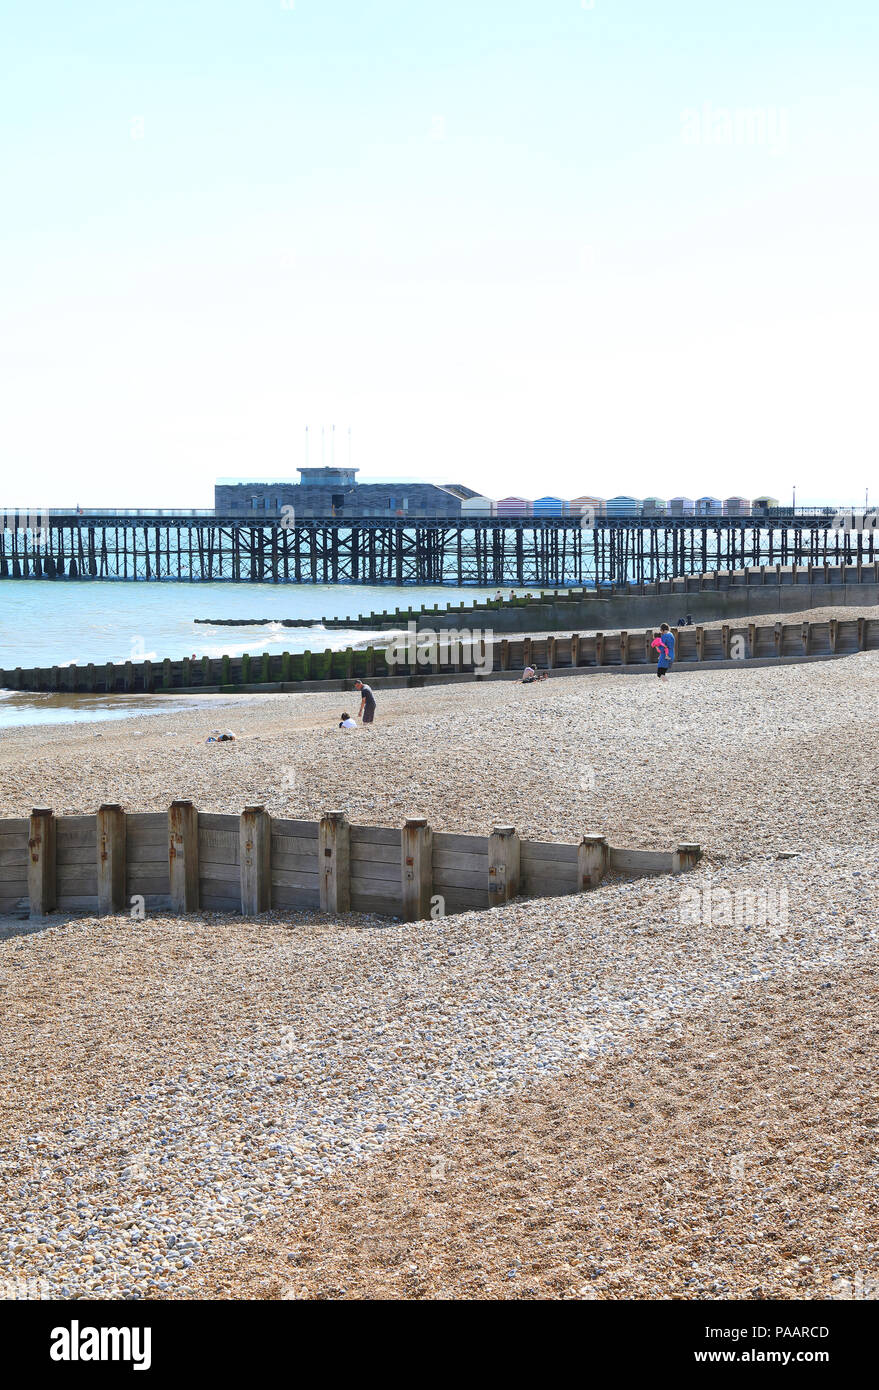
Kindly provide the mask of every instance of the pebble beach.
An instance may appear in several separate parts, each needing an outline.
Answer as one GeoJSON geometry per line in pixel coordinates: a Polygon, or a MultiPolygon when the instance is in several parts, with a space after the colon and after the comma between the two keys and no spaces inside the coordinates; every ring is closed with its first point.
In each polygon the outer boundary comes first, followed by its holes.
{"type": "Polygon", "coordinates": [[[356,823],[398,825],[405,815],[425,815],[434,829],[483,834],[512,822],[523,837],[568,840],[599,831],[614,845],[662,849],[697,840],[704,858],[686,878],[611,879],[590,894],[525,902],[413,925],[373,917],[271,912],[255,920],[210,913],[1,923],[0,972],[4,1004],[0,1193],[0,1282],[6,1298],[848,1298],[879,1280],[879,1186],[875,1158],[876,912],[879,860],[875,757],[879,727],[879,652],[814,664],[674,673],[666,683],[611,672],[523,687],[504,682],[381,692],[375,726],[340,735],[341,695],[238,696],[220,711],[192,701],[164,714],[0,732],[0,816],[21,816],[40,804],[69,815],[112,801],[142,812],[187,796],[203,811],[234,811],[259,802],[275,815],[310,818],[339,807],[356,823]],[[218,723],[236,731],[234,744],[205,743],[218,723]]]}

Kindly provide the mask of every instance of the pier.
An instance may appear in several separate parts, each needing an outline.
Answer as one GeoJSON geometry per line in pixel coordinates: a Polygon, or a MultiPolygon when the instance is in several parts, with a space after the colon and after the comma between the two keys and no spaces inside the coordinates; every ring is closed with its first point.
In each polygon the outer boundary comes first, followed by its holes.
{"type": "Polygon", "coordinates": [[[778,510],[757,516],[598,517],[587,527],[579,517],[393,518],[291,518],[288,514],[228,517],[213,511],[0,511],[0,578],[59,580],[310,583],[317,584],[500,586],[563,587],[573,585],[661,581],[676,576],[757,565],[862,564],[879,557],[871,518],[850,513],[851,527],[842,527],[833,510],[778,510]]]}

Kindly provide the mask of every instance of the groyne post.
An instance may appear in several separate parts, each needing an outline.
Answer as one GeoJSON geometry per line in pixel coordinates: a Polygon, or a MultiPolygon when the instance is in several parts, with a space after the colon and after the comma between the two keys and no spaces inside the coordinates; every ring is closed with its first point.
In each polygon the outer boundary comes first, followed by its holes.
{"type": "Polygon", "coordinates": [[[198,814],[191,801],[177,800],[171,803],[168,814],[170,895],[173,910],[180,912],[196,911],[199,904],[199,873],[198,814]]]}
{"type": "Polygon", "coordinates": [[[489,837],[488,844],[488,884],[489,906],[497,906],[509,901],[518,895],[520,887],[520,840],[517,832],[513,826],[501,826],[495,828],[489,837]]]}
{"type": "Polygon", "coordinates": [[[40,917],[53,910],[56,905],[56,823],[52,809],[47,808],[34,808],[31,813],[29,827],[27,876],[30,915],[40,917]]]}
{"type": "Polygon", "coordinates": [[[406,921],[422,920],[429,917],[432,893],[432,859],[433,849],[431,828],[425,818],[407,818],[402,831],[401,842],[401,869],[402,915],[406,921]]]}
{"type": "Polygon", "coordinates": [[[263,805],[245,807],[240,818],[240,883],[242,912],[249,915],[257,915],[271,908],[271,819],[263,805]]]}
{"type": "Polygon", "coordinates": [[[126,903],[126,829],[125,814],[120,804],[104,804],[98,809],[96,831],[98,912],[102,915],[110,915],[124,911],[126,903]]]}
{"type": "Polygon", "coordinates": [[[321,816],[318,827],[319,884],[321,911],[333,913],[350,912],[350,825],[343,811],[329,811],[321,816]]]}

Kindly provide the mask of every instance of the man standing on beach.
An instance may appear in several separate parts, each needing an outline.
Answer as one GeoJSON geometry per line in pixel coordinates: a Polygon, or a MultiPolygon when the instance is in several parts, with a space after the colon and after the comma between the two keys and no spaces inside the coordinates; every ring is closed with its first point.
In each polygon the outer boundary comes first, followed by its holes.
{"type": "Polygon", "coordinates": [[[358,680],[355,683],[355,688],[360,692],[362,697],[360,706],[359,715],[362,719],[363,724],[371,724],[374,719],[376,704],[374,695],[370,686],[358,680]]]}

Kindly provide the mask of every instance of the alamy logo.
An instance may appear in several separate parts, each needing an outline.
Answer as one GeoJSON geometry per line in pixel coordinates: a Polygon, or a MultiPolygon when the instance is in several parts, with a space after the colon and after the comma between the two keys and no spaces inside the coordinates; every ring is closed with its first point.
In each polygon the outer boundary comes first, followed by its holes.
{"type": "Polygon", "coordinates": [[[679,920],[682,925],[725,927],[767,927],[780,932],[787,928],[789,917],[788,888],[774,885],[759,888],[743,887],[733,890],[712,884],[710,877],[704,885],[686,885],[681,891],[679,920]]]}
{"type": "Polygon", "coordinates": [[[492,671],[493,655],[493,633],[488,630],[449,629],[437,631],[427,628],[419,630],[415,621],[409,621],[406,633],[392,639],[385,652],[385,660],[389,668],[404,664],[412,670],[418,666],[449,666],[459,660],[465,665],[472,665],[477,672],[483,673],[492,671]]]}
{"type": "Polygon", "coordinates": [[[80,1326],[79,1320],[72,1320],[69,1327],[57,1326],[51,1332],[50,1358],[54,1361],[132,1361],[134,1370],[148,1370],[151,1365],[151,1328],[106,1327],[80,1326]]]}
{"type": "Polygon", "coordinates": [[[787,152],[789,140],[789,113],[786,108],[766,107],[742,108],[713,107],[710,102],[704,102],[701,108],[688,108],[681,112],[681,133],[683,144],[690,146],[717,147],[765,147],[774,154],[787,152]]]}
{"type": "Polygon", "coordinates": [[[879,512],[872,510],[856,515],[852,509],[840,510],[835,513],[830,525],[832,531],[861,533],[874,531],[879,523],[879,512]]]}

